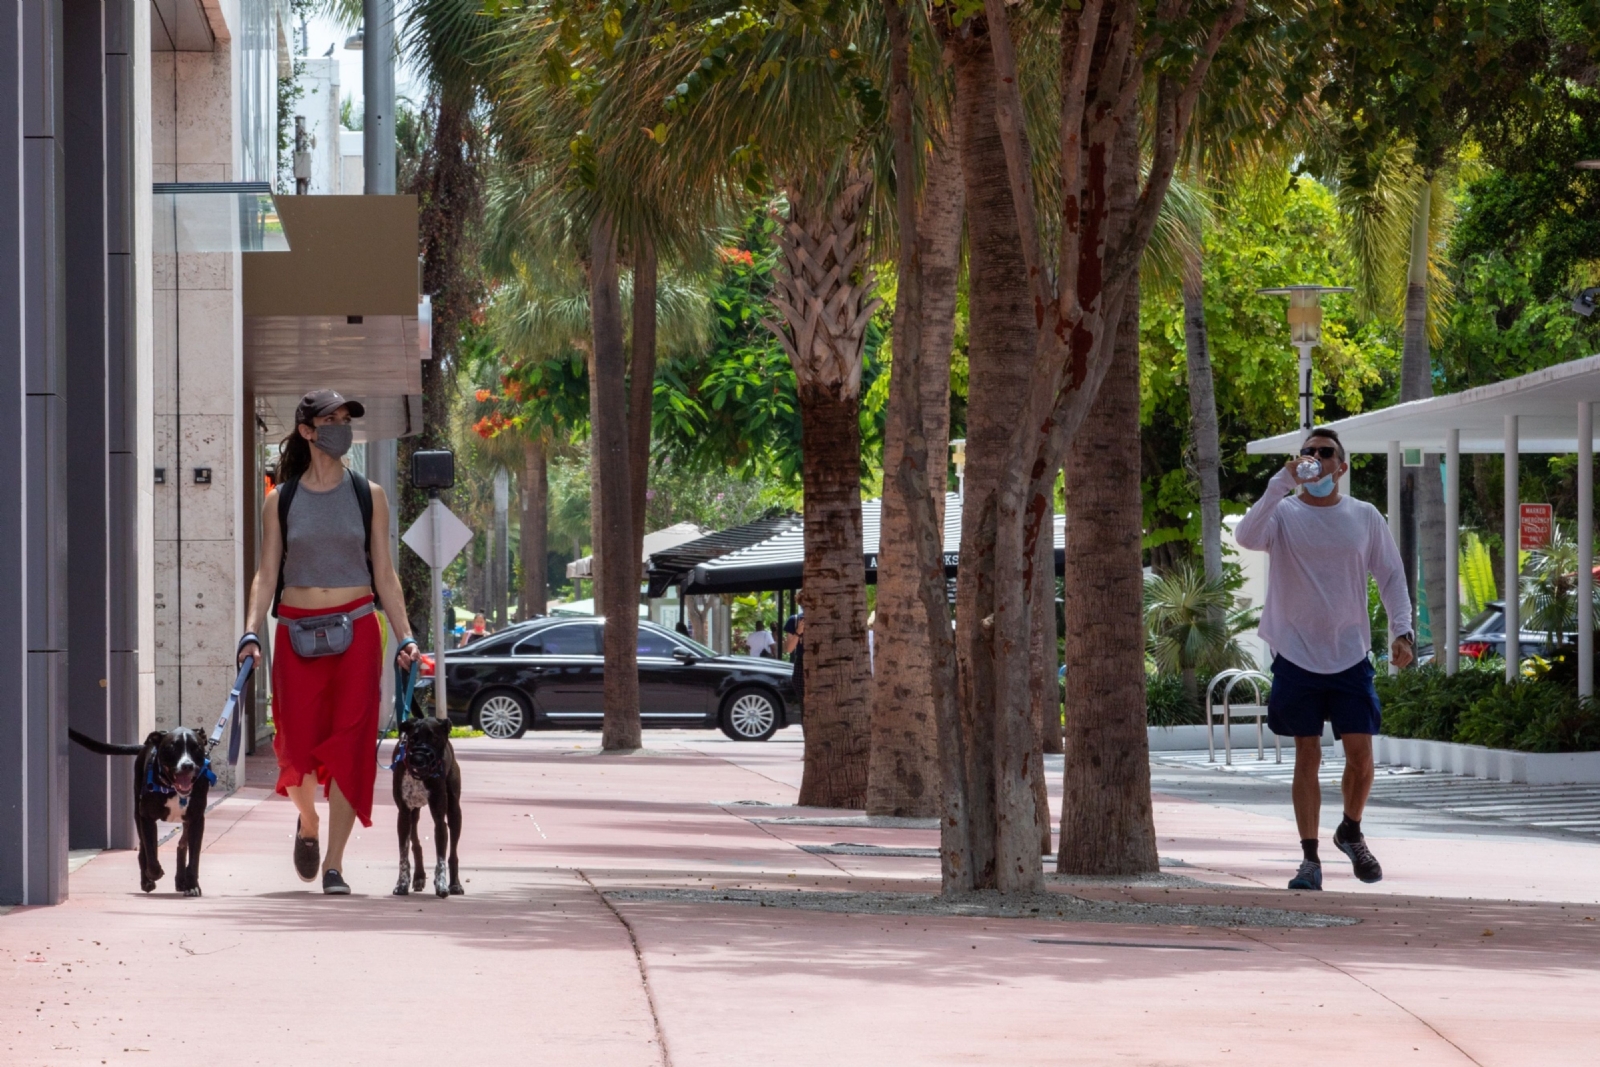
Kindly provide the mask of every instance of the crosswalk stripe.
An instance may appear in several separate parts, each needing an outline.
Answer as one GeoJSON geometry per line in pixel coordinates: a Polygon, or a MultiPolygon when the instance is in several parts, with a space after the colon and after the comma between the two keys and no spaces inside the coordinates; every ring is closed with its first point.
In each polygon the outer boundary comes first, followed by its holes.
{"type": "MultiPolygon", "coordinates": [[[[1374,803],[1396,804],[1500,823],[1600,836],[1600,785],[1561,785],[1541,786],[1462,777],[1441,772],[1379,768],[1370,797],[1374,803]]],[[[1282,784],[1293,781],[1293,765],[1245,758],[1237,758],[1231,766],[1220,759],[1208,760],[1206,752],[1152,753],[1152,762],[1212,770],[1282,784]]],[[[1319,767],[1318,782],[1327,785],[1338,783],[1343,775],[1344,760],[1326,755],[1319,767]]]]}

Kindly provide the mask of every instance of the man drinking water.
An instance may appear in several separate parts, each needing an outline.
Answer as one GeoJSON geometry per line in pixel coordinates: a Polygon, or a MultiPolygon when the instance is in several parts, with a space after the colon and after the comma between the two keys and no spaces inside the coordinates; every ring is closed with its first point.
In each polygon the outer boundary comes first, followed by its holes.
{"type": "Polygon", "coordinates": [[[1376,580],[1393,636],[1390,661],[1402,669],[1414,659],[1411,610],[1401,557],[1382,515],[1370,504],[1341,496],[1336,485],[1348,467],[1344,450],[1334,430],[1313,429],[1299,453],[1274,474],[1264,494],[1236,527],[1236,541],[1243,547],[1269,554],[1268,589],[1259,631],[1274,653],[1268,725],[1277,735],[1295,737],[1293,803],[1304,859],[1288,888],[1316,890],[1323,888],[1317,838],[1322,795],[1318,778],[1324,722],[1331,722],[1335,738],[1343,740],[1346,762],[1342,785],[1345,816],[1333,835],[1333,844],[1351,860],[1357,877],[1367,883],[1380,881],[1383,870],[1363,839],[1360,822],[1373,779],[1372,736],[1380,730],[1381,716],[1369,654],[1368,576],[1376,580]]]}

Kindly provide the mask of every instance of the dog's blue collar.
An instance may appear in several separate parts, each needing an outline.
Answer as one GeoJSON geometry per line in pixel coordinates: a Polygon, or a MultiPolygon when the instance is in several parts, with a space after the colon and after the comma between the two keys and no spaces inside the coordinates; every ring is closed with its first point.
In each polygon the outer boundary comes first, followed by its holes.
{"type": "MultiPolygon", "coordinates": [[[[161,780],[156,773],[156,763],[152,760],[147,766],[144,786],[146,791],[152,793],[163,796],[172,796],[177,794],[177,790],[171,785],[161,780]]],[[[216,785],[217,777],[208,757],[203,763],[200,773],[205,779],[209,785],[216,785]]]]}

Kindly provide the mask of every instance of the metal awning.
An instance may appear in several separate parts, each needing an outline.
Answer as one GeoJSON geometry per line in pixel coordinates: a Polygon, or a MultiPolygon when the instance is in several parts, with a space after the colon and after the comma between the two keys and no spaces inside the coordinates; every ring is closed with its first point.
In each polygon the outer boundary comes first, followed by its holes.
{"type": "Polygon", "coordinates": [[[332,388],[365,404],[368,413],[356,426],[359,439],[380,440],[421,431],[421,361],[431,357],[425,302],[419,299],[417,202],[413,195],[390,196],[281,196],[275,201],[291,251],[277,255],[244,257],[243,276],[245,383],[271,433],[286,432],[297,400],[311,388],[332,388]]]}
{"type": "MultiPolygon", "coordinates": [[[[747,593],[800,588],[804,565],[804,526],[800,516],[792,516],[765,535],[731,550],[719,552],[687,567],[683,558],[673,567],[661,556],[650,557],[651,595],[658,595],[657,586],[679,585],[680,594],[747,593]]],[[[880,545],[881,500],[875,499],[862,502],[864,564],[868,584],[876,583],[880,545]]],[[[958,569],[962,514],[962,498],[954,492],[946,495],[944,531],[944,560],[947,578],[954,578],[958,569]]],[[[1064,517],[1057,515],[1054,530],[1055,565],[1058,575],[1064,567],[1064,517]]],[[[692,542],[676,551],[689,557],[702,542],[692,542]]],[[[739,528],[702,539],[708,542],[749,528],[739,528]]]]}
{"type": "MultiPolygon", "coordinates": [[[[663,529],[646,533],[643,539],[642,562],[647,566],[652,555],[704,537],[709,531],[692,523],[685,522],[675,524],[663,529]]],[[[566,566],[567,578],[591,578],[594,574],[594,557],[590,555],[575,560],[566,566]]]]}
{"type": "MultiPolygon", "coordinates": [[[[1443,453],[1451,430],[1459,431],[1461,453],[1503,453],[1505,416],[1519,416],[1520,453],[1576,453],[1579,401],[1600,402],[1600,354],[1553,366],[1515,378],[1451,394],[1406,403],[1322,424],[1336,431],[1349,453],[1386,453],[1394,441],[1401,448],[1443,453]]],[[[1251,454],[1295,454],[1304,435],[1298,430],[1250,442],[1246,450],[1251,454]]]]}
{"type": "MultiPolygon", "coordinates": [[[[1454,674],[1459,660],[1459,521],[1461,453],[1503,455],[1503,545],[1519,544],[1519,458],[1522,453],[1577,454],[1577,571],[1578,693],[1586,698],[1594,693],[1593,542],[1594,537],[1593,454],[1596,441],[1594,406],[1600,399],[1600,354],[1454,394],[1410,402],[1323,424],[1336,432],[1348,453],[1388,453],[1388,514],[1390,527],[1398,542],[1405,452],[1440,453],[1444,458],[1445,591],[1443,648],[1446,671],[1454,674]]],[[[1508,594],[1505,598],[1506,679],[1520,678],[1520,596],[1508,594]]],[[[1250,454],[1295,454],[1304,440],[1301,430],[1251,442],[1246,448],[1250,454]]],[[[1503,591],[1518,591],[1521,579],[1517,552],[1504,552],[1503,591]]],[[[1428,476],[1439,477],[1439,467],[1428,476]]]]}

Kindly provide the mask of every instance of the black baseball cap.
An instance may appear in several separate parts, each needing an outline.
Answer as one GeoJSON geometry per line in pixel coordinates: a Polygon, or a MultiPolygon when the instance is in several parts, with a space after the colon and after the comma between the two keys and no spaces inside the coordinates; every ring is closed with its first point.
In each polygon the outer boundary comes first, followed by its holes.
{"type": "Polygon", "coordinates": [[[341,407],[347,407],[352,418],[360,418],[364,416],[364,407],[359,401],[348,400],[335,390],[329,389],[312,390],[304,395],[296,409],[296,422],[310,424],[315,417],[329,415],[341,407]]]}

